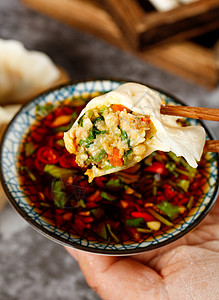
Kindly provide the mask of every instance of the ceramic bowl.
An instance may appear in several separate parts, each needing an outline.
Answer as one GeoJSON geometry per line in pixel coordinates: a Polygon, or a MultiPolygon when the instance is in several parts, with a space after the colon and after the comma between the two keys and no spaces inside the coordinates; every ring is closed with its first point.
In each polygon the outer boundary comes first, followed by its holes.
{"type": "MultiPolygon", "coordinates": [[[[25,191],[26,189],[25,184],[21,185],[20,176],[17,165],[19,150],[24,137],[35,120],[35,112],[37,105],[48,103],[57,103],[62,100],[73,96],[77,96],[85,93],[102,92],[107,92],[116,88],[126,81],[114,80],[89,80],[87,81],[72,83],[49,91],[37,97],[22,107],[9,125],[2,140],[0,161],[1,171],[1,178],[3,185],[5,191],[11,204],[22,217],[35,229],[45,236],[58,243],[82,250],[107,255],[124,255],[135,254],[158,248],[172,242],[186,234],[199,224],[199,223],[207,214],[213,205],[217,197],[218,191],[218,156],[214,153],[208,153],[207,158],[208,170],[206,173],[206,183],[203,189],[203,195],[186,217],[174,226],[157,234],[145,239],[140,242],[113,243],[93,241],[87,239],[59,229],[55,225],[48,222],[31,203],[28,196],[25,191]]],[[[183,104],[171,96],[159,91],[161,97],[166,103],[183,104]]],[[[189,120],[190,124],[201,124],[205,128],[207,135],[207,139],[213,139],[215,138],[204,123],[194,120],[189,120]]]]}

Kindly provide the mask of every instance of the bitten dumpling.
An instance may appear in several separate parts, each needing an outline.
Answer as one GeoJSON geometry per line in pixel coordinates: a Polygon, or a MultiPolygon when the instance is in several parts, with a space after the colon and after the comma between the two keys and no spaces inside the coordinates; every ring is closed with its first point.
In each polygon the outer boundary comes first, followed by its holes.
{"type": "Polygon", "coordinates": [[[75,154],[77,164],[82,167],[88,167],[85,173],[89,178],[89,183],[96,177],[126,169],[136,164],[154,151],[159,150],[167,152],[172,151],[178,156],[183,156],[192,167],[197,167],[197,161],[200,160],[205,142],[205,131],[203,127],[199,126],[191,126],[183,127],[176,122],[179,117],[168,116],[159,114],[162,101],[157,92],[154,91],[145,86],[135,83],[125,83],[115,90],[92,99],[81,112],[79,116],[69,131],[64,133],[64,138],[65,146],[69,152],[75,154]]]}

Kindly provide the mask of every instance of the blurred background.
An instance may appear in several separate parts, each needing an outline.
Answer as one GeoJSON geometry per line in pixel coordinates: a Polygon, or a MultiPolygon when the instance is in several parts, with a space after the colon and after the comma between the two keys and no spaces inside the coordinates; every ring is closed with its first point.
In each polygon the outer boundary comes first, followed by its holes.
{"type": "MultiPolygon", "coordinates": [[[[52,86],[71,80],[78,80],[88,78],[120,78],[132,81],[139,81],[147,85],[151,85],[173,95],[183,101],[186,105],[219,108],[219,2],[214,0],[183,0],[179,1],[171,0],[162,1],[156,0],[128,0],[124,1],[108,0],[99,1],[89,0],[84,1],[76,0],[20,0],[0,0],[0,9],[0,128],[2,134],[5,125],[21,105],[38,92],[52,86]],[[39,87],[23,97],[18,94],[3,93],[6,88],[5,73],[7,60],[7,66],[12,61],[13,53],[4,49],[4,41],[10,39],[16,40],[22,43],[27,50],[36,50],[46,54],[51,59],[60,75],[46,86],[39,87]]],[[[66,252],[63,247],[49,240],[31,228],[9,205],[1,187],[0,194],[0,300],[63,299],[93,300],[100,299],[87,285],[77,264],[66,252]]],[[[208,122],[217,139],[219,139],[219,124],[215,122],[208,122]]],[[[21,61],[19,68],[24,68],[21,61]]],[[[12,73],[11,82],[14,77],[12,73]]]]}

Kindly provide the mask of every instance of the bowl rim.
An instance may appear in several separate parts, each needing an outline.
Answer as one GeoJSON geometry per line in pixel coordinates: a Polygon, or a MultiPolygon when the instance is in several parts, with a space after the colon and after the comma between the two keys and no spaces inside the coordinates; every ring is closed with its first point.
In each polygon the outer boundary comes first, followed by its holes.
{"type": "MultiPolygon", "coordinates": [[[[18,112],[16,113],[12,119],[7,125],[1,140],[0,143],[0,180],[2,184],[3,189],[11,206],[19,213],[21,217],[25,219],[31,227],[46,237],[55,242],[61,245],[88,252],[96,254],[105,255],[121,256],[138,254],[152,250],[157,249],[173,242],[177,240],[191,231],[202,221],[212,208],[216,201],[219,194],[219,185],[217,185],[211,198],[211,199],[204,209],[200,214],[187,228],[183,230],[179,233],[167,239],[156,244],[152,244],[148,246],[140,248],[128,249],[117,250],[107,249],[102,249],[81,245],[75,242],[67,240],[49,231],[42,227],[37,223],[32,220],[17,203],[17,202],[11,194],[4,179],[2,167],[2,153],[5,140],[9,129],[12,124],[17,117],[22,111],[25,107],[35,102],[38,98],[47,96],[54,91],[78,84],[87,82],[91,81],[109,81],[121,83],[133,82],[145,85],[150,88],[164,95],[182,105],[185,106],[186,104],[175,96],[170,93],[163,90],[147,83],[139,81],[133,81],[128,79],[114,78],[108,78],[106,77],[102,78],[99,77],[95,78],[84,78],[76,80],[69,81],[68,83],[62,84],[58,86],[50,88],[47,91],[40,93],[22,105],[18,112]]],[[[204,128],[207,133],[211,138],[215,139],[215,136],[212,130],[201,120],[198,120],[204,128]]],[[[217,165],[219,168],[219,154],[215,152],[217,165]]],[[[217,182],[219,182],[219,169],[218,167],[217,178],[217,182]]]]}

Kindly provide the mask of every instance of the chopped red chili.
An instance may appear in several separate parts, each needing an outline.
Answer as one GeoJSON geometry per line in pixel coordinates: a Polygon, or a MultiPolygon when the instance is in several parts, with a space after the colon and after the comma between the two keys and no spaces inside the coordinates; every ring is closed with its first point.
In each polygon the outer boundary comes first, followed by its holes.
{"type": "Polygon", "coordinates": [[[133,211],[135,212],[131,212],[131,216],[133,216],[135,218],[142,218],[147,222],[156,220],[153,216],[146,212],[137,212],[133,211]]]}
{"type": "Polygon", "coordinates": [[[56,164],[59,160],[59,156],[60,158],[58,151],[51,147],[45,146],[40,148],[39,148],[36,155],[39,160],[45,164],[56,164]]]}
{"type": "Polygon", "coordinates": [[[60,157],[59,161],[59,165],[64,168],[77,168],[78,166],[76,162],[75,161],[75,155],[71,154],[64,154],[60,157]]]}
{"type": "Polygon", "coordinates": [[[164,163],[162,162],[156,161],[154,162],[150,165],[145,168],[144,171],[147,172],[157,173],[163,175],[166,173],[166,168],[164,163]]]}

